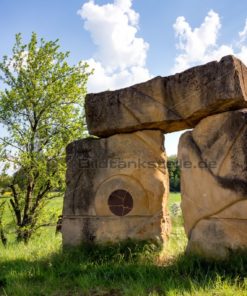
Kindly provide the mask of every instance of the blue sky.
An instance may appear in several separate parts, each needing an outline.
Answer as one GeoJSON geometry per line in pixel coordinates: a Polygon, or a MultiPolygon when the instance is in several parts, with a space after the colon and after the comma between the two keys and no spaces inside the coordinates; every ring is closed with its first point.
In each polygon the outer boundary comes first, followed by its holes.
{"type": "MultiPolygon", "coordinates": [[[[9,54],[13,45],[15,33],[21,32],[25,41],[29,40],[32,30],[47,40],[54,40],[59,38],[62,50],[70,50],[70,63],[76,63],[80,60],[88,60],[97,71],[96,75],[91,81],[89,87],[90,91],[98,91],[123,87],[159,75],[165,76],[183,70],[188,67],[216,59],[230,53],[235,54],[247,63],[247,28],[246,24],[247,12],[247,2],[226,0],[222,1],[208,0],[203,1],[193,0],[166,0],[97,0],[93,1],[71,0],[0,0],[0,55],[9,54]],[[121,46],[119,50],[115,47],[117,41],[121,46]],[[113,39],[110,33],[118,31],[113,39]]],[[[168,154],[176,154],[179,132],[166,137],[166,146],[168,154]]]]}

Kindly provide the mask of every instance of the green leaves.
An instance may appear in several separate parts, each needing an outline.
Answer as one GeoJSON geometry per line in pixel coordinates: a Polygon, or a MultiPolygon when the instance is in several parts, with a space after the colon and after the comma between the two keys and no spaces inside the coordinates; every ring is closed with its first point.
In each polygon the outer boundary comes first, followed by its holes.
{"type": "Polygon", "coordinates": [[[178,161],[177,156],[172,156],[168,157],[167,165],[169,173],[170,189],[171,192],[180,192],[180,170],[178,161]]]}
{"type": "MultiPolygon", "coordinates": [[[[86,84],[89,76],[88,65],[82,62],[70,67],[67,61],[69,53],[59,52],[58,40],[47,42],[43,39],[38,40],[37,34],[33,33],[29,44],[24,44],[20,34],[16,34],[16,41],[10,57],[5,56],[0,63],[0,79],[5,87],[0,94],[0,123],[5,127],[6,135],[0,137],[0,161],[14,165],[17,171],[21,170],[26,185],[17,196],[17,200],[21,195],[27,196],[21,211],[23,220],[33,220],[29,216],[34,207],[38,207],[42,199],[46,198],[49,192],[59,187],[64,187],[65,161],[65,148],[70,142],[80,138],[85,134],[84,111],[84,99],[86,92],[86,84]],[[28,215],[28,219],[23,218],[28,215]]],[[[18,187],[18,183],[13,185],[18,187]]]]}

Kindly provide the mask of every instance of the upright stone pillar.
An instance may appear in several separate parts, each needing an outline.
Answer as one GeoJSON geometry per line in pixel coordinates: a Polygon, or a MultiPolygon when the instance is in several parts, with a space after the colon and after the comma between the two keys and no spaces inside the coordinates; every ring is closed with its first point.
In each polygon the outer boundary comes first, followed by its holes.
{"type": "Polygon", "coordinates": [[[139,240],[154,239],[166,239],[170,228],[170,223],[167,211],[167,201],[169,188],[168,175],[166,168],[166,157],[164,149],[164,135],[159,131],[142,131],[128,134],[119,134],[103,139],[89,138],[71,143],[67,148],[67,189],[64,203],[62,232],[64,245],[78,245],[84,242],[114,242],[130,238],[139,240]]]}
{"type": "Polygon", "coordinates": [[[178,156],[181,164],[181,180],[182,208],[186,233],[189,240],[187,250],[193,253],[198,253],[206,257],[221,258],[227,257],[231,251],[247,249],[247,109],[243,109],[237,111],[227,112],[205,118],[197,125],[193,131],[186,132],[180,139],[178,156]]]}

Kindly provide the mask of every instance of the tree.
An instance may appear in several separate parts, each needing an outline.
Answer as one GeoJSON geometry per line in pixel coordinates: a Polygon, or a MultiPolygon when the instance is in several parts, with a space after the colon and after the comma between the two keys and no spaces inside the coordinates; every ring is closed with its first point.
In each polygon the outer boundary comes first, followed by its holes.
{"type": "Polygon", "coordinates": [[[0,175],[0,239],[3,245],[5,246],[7,243],[7,238],[4,231],[3,221],[4,211],[5,213],[5,208],[7,201],[8,196],[4,196],[8,191],[9,193],[9,185],[12,179],[12,177],[4,173],[0,175]]]}
{"type": "Polygon", "coordinates": [[[4,232],[3,225],[3,215],[5,208],[6,201],[1,201],[0,204],[0,239],[3,245],[6,246],[7,242],[7,239],[4,232]]]}
{"type": "Polygon", "coordinates": [[[9,185],[12,179],[10,175],[9,177],[8,175],[3,173],[3,174],[0,175],[0,198],[5,192],[9,191],[9,185]]]}
{"type": "Polygon", "coordinates": [[[4,56],[0,64],[0,79],[5,88],[0,93],[0,123],[5,127],[6,135],[0,137],[0,160],[6,164],[5,168],[11,167],[11,169],[16,171],[9,185],[12,192],[12,197],[9,202],[15,218],[17,239],[27,242],[35,231],[42,226],[39,221],[43,209],[48,200],[52,198],[51,192],[64,185],[65,167],[65,147],[70,142],[83,137],[85,131],[83,107],[87,81],[89,74],[87,64],[81,62],[74,66],[70,66],[67,61],[69,53],[64,53],[59,50],[58,40],[46,42],[43,38],[39,40],[34,32],[29,43],[23,44],[21,34],[17,34],[11,57],[4,56]]]}
{"type": "Polygon", "coordinates": [[[180,190],[180,171],[179,164],[177,158],[177,156],[169,156],[168,159],[167,164],[169,173],[170,189],[171,192],[179,192],[180,190]]]}

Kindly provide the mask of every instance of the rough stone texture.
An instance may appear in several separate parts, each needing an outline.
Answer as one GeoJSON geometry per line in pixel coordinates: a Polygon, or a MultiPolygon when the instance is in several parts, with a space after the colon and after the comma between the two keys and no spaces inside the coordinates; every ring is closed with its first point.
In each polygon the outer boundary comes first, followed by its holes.
{"type": "Polygon", "coordinates": [[[126,88],[115,91],[108,91],[101,93],[87,95],[85,104],[87,121],[89,132],[94,135],[104,137],[118,133],[131,132],[146,129],[158,129],[166,133],[194,127],[202,118],[210,115],[232,110],[235,110],[247,107],[246,87],[247,73],[247,68],[239,60],[232,56],[226,56],[219,62],[211,62],[205,65],[192,68],[182,73],[167,77],[157,77],[149,81],[126,88]]]}
{"type": "MultiPolygon", "coordinates": [[[[130,238],[143,240],[144,239],[166,238],[169,232],[170,224],[166,206],[168,191],[168,176],[166,168],[166,156],[164,150],[164,135],[158,131],[144,131],[130,134],[121,134],[102,139],[89,138],[71,143],[67,148],[67,189],[64,203],[62,232],[64,245],[77,245],[83,242],[113,242],[130,238]],[[121,202],[129,208],[122,212],[126,216],[116,216],[110,207],[114,206],[114,201],[119,208],[118,195],[125,197],[123,189],[131,195],[121,202]],[[109,196],[112,197],[109,205],[109,196]],[[117,190],[117,194],[111,194],[117,190]],[[131,203],[132,196],[133,206],[131,203]]],[[[117,214],[119,209],[116,209],[117,214]]]]}
{"type": "Polygon", "coordinates": [[[216,258],[225,258],[231,250],[243,249],[247,249],[247,133],[247,109],[242,109],[237,111],[227,112],[205,118],[199,123],[193,131],[187,132],[180,138],[178,155],[181,167],[181,180],[182,208],[186,233],[189,239],[187,250],[193,252],[206,256],[216,258]]]}

